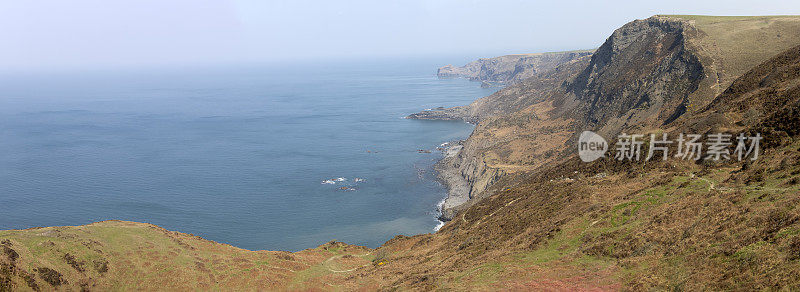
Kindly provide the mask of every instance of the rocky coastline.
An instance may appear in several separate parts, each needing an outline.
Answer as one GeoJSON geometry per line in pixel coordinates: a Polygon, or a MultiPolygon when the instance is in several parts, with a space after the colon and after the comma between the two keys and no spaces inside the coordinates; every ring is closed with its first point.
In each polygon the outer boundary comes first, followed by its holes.
{"type": "MultiPolygon", "coordinates": [[[[460,67],[449,65],[440,68],[437,73],[438,78],[461,77],[476,81],[487,82],[509,86],[491,95],[481,98],[468,105],[446,108],[440,107],[408,115],[406,119],[435,120],[459,120],[480,126],[479,122],[504,112],[514,112],[530,105],[518,102],[521,91],[530,89],[529,83],[544,87],[564,78],[563,73],[574,71],[572,67],[579,68],[587,63],[594,50],[575,51],[517,55],[511,55],[477,60],[460,67]]],[[[448,197],[439,205],[440,213],[439,220],[444,221],[452,220],[456,212],[469,206],[472,199],[488,196],[487,190],[506,173],[502,170],[494,167],[487,163],[483,154],[485,145],[477,137],[471,137],[465,140],[450,142],[445,146],[443,158],[433,166],[439,180],[448,190],[448,197]]]]}
{"type": "Polygon", "coordinates": [[[567,62],[591,55],[594,50],[578,50],[574,51],[507,55],[489,58],[482,58],[459,67],[450,64],[439,68],[436,75],[440,78],[466,78],[473,81],[480,81],[482,87],[501,86],[514,84],[533,76],[537,73],[551,69],[559,64],[567,62]]]}
{"type": "Polygon", "coordinates": [[[443,156],[434,166],[434,169],[437,173],[437,177],[442,184],[448,189],[448,195],[439,206],[440,216],[437,218],[441,221],[450,221],[454,216],[458,207],[466,203],[470,198],[470,186],[467,180],[461,174],[457,166],[458,156],[463,146],[464,140],[447,142],[442,148],[443,156]]]}

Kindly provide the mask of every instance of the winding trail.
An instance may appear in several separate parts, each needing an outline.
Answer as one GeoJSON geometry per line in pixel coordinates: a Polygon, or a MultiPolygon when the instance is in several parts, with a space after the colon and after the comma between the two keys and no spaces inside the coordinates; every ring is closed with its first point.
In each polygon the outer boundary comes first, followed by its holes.
{"type": "Polygon", "coordinates": [[[746,190],[769,191],[785,192],[794,191],[794,188],[781,188],[769,187],[751,186],[747,186],[739,188],[734,189],[726,187],[717,187],[714,182],[708,179],[694,175],[695,174],[690,174],[690,178],[695,178],[703,181],[709,184],[708,191],[714,190],[725,191],[732,191],[736,189],[746,190]]]}
{"type": "MultiPolygon", "coordinates": [[[[363,267],[369,266],[370,264],[366,264],[351,269],[345,270],[336,270],[332,269],[326,265],[326,264],[335,259],[338,258],[345,256],[346,255],[335,255],[325,260],[322,264],[323,266],[331,272],[338,273],[351,272],[363,267]]],[[[359,255],[352,255],[358,257],[362,257],[367,256],[371,254],[371,252],[359,255]]]]}

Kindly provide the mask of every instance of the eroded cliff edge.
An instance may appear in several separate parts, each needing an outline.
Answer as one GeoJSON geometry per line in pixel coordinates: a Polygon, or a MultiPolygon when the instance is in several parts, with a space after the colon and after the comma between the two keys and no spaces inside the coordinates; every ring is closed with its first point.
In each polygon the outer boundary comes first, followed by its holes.
{"type": "Polygon", "coordinates": [[[482,86],[508,85],[517,83],[533,76],[538,73],[551,69],[559,65],[582,57],[591,55],[594,50],[575,50],[577,51],[554,52],[527,54],[520,54],[508,55],[491,58],[483,58],[469,63],[460,67],[456,67],[452,65],[447,65],[439,68],[436,75],[440,78],[445,78],[460,77],[482,82],[482,86]]]}
{"type": "Polygon", "coordinates": [[[577,133],[583,130],[592,130],[606,137],[614,137],[623,130],[644,132],[668,126],[682,116],[704,107],[749,68],[796,44],[800,37],[797,18],[746,18],[740,19],[682,16],[655,16],[647,19],[633,21],[616,30],[594,54],[561,62],[469,105],[411,114],[408,118],[462,120],[478,124],[459,152],[441,161],[437,167],[444,173],[443,178],[452,181],[447,185],[460,185],[465,182],[466,187],[453,188],[444,206],[442,219],[450,220],[456,212],[473,204],[478,199],[490,196],[502,188],[508,188],[527,174],[544,166],[561,162],[571,154],[577,133]],[[767,35],[763,31],[778,32],[767,35]]]}

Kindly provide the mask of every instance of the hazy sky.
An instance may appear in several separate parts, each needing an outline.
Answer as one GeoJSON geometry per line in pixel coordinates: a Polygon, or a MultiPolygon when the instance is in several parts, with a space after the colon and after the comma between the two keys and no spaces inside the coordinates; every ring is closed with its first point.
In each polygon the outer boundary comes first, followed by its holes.
{"type": "Polygon", "coordinates": [[[800,14],[800,0],[737,1],[724,0],[714,1],[683,0],[677,1],[557,1],[549,2],[510,0],[488,1],[425,0],[389,1],[370,0],[340,1],[168,0],[0,0],[0,34],[3,44],[0,48],[0,70],[33,70],[186,64],[208,64],[289,61],[295,60],[420,55],[449,55],[486,57],[500,54],[593,48],[598,46],[614,29],[631,20],[645,18],[655,14],[703,14],[728,15],[800,14]]]}

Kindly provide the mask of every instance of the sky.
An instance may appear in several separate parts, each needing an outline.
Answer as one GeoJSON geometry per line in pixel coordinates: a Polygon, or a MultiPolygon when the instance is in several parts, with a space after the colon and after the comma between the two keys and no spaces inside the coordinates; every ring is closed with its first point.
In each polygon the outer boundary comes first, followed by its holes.
{"type": "Polygon", "coordinates": [[[507,54],[596,48],[617,28],[630,21],[660,14],[755,15],[800,14],[800,1],[790,0],[741,1],[737,0],[702,1],[696,0],[662,1],[613,1],[429,0],[354,0],[350,1],[326,0],[259,1],[254,0],[0,0],[0,70],[23,71],[190,65],[240,64],[339,59],[454,55],[478,58],[507,54]]]}

